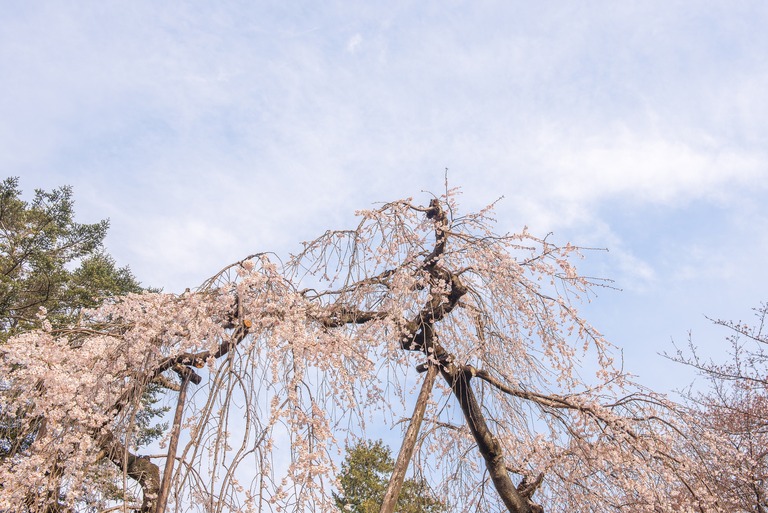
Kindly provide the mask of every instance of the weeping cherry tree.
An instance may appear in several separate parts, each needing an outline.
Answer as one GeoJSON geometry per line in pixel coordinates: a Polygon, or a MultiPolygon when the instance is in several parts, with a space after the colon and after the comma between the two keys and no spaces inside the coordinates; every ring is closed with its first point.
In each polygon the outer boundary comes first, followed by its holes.
{"type": "Polygon", "coordinates": [[[408,426],[413,393],[424,375],[438,378],[426,388],[422,425],[413,430],[407,461],[450,511],[564,512],[569,511],[708,511],[716,504],[706,484],[696,480],[697,453],[680,435],[685,415],[664,398],[634,386],[614,363],[612,347],[575,309],[602,283],[580,275],[572,264],[580,249],[522,232],[505,236],[493,232],[492,208],[460,216],[455,190],[420,206],[408,198],[358,213],[360,221],[355,229],[326,232],[285,261],[268,253],[255,254],[227,267],[198,288],[181,294],[143,293],[109,300],[71,326],[53,328],[42,313],[43,329],[18,334],[2,347],[2,410],[15,412],[33,443],[0,461],[0,511],[206,511],[337,511],[333,496],[341,451],[376,419],[408,426]],[[163,386],[175,412],[161,450],[140,456],[136,448],[136,416],[149,386],[163,386]]]}

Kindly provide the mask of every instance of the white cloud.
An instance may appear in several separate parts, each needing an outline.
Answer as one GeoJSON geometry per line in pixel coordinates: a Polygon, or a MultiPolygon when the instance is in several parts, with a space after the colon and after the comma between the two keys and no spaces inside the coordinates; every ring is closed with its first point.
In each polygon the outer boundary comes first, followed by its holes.
{"type": "Polygon", "coordinates": [[[355,33],[348,41],[346,47],[347,52],[352,53],[356,53],[362,43],[363,39],[361,33],[355,33]]]}
{"type": "Polygon", "coordinates": [[[256,250],[290,251],[296,242],[332,226],[350,226],[352,212],[371,203],[441,189],[446,166],[451,184],[464,187],[463,206],[476,209],[501,196],[508,198],[499,205],[500,231],[529,225],[538,232],[556,230],[557,237],[613,249],[600,261],[628,292],[663,298],[669,276],[690,277],[686,285],[701,284],[699,291],[735,286],[730,298],[743,291],[746,308],[766,275],[758,255],[765,246],[766,195],[768,168],[768,65],[762,49],[768,45],[768,13],[761,2],[728,7],[663,2],[586,6],[514,2],[491,5],[479,2],[451,6],[432,1],[406,6],[364,3],[298,7],[289,3],[162,3],[138,0],[129,4],[9,2],[0,23],[0,165],[8,175],[21,174],[24,189],[72,183],[83,222],[111,216],[110,249],[148,284],[182,290],[232,260],[256,250]],[[715,241],[732,244],[740,276],[705,278],[723,260],[715,241]],[[729,235],[690,232],[698,224],[714,224],[729,235]],[[686,246],[700,248],[696,258],[686,258],[686,246]],[[694,208],[701,204],[718,206],[716,212],[694,208]],[[665,252],[680,256],[673,266],[665,252]]]}
{"type": "Polygon", "coordinates": [[[698,198],[718,198],[730,190],[748,185],[764,186],[761,179],[768,171],[768,160],[764,154],[722,147],[719,141],[704,140],[693,143],[682,140],[667,139],[655,134],[643,135],[620,129],[618,133],[579,138],[559,137],[560,142],[566,141],[565,146],[558,151],[555,159],[547,158],[543,163],[550,169],[554,195],[575,201],[594,202],[606,197],[625,195],[635,202],[679,203],[698,198]]]}

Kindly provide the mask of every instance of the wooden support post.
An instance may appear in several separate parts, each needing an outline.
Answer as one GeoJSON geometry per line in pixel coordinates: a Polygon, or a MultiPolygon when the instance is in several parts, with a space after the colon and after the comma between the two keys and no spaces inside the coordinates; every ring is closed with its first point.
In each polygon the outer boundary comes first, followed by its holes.
{"type": "Polygon", "coordinates": [[[155,513],[164,513],[170,490],[171,479],[173,471],[178,443],[181,425],[183,418],[183,412],[186,399],[186,394],[189,382],[194,373],[188,367],[181,367],[182,371],[178,373],[181,378],[181,385],[171,433],[165,466],[158,498],[155,513]]]}
{"type": "Polygon", "coordinates": [[[433,387],[438,370],[437,365],[428,364],[424,381],[414,409],[413,415],[409,424],[388,485],[379,513],[393,513],[395,508],[408,466],[412,457],[415,445],[431,391],[433,387]]]}

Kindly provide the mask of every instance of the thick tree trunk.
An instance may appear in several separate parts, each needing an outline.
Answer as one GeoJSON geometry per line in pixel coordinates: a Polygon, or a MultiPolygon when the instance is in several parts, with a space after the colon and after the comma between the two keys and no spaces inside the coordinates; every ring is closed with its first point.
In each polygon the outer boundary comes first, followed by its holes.
{"type": "MultiPolygon", "coordinates": [[[[435,324],[443,319],[457,307],[461,299],[469,290],[462,282],[460,275],[441,266],[441,258],[445,252],[448,239],[448,219],[438,199],[432,199],[425,215],[435,224],[435,247],[423,260],[423,269],[430,274],[429,300],[415,317],[403,322],[400,343],[403,350],[421,352],[429,358],[437,361],[441,372],[458,400],[467,423],[483,457],[495,488],[510,513],[543,513],[543,508],[532,502],[531,497],[541,482],[542,474],[529,485],[524,478],[518,489],[511,481],[504,460],[502,448],[489,429],[470,385],[473,374],[470,367],[458,366],[453,355],[439,342],[434,330],[435,324]]],[[[378,312],[355,312],[351,315],[346,315],[342,312],[326,322],[326,326],[362,322],[381,317],[378,312]]],[[[390,492],[388,487],[387,498],[379,513],[390,513],[394,508],[397,494],[393,493],[394,499],[389,497],[390,492]]],[[[408,443],[407,434],[400,455],[405,455],[408,443]]],[[[408,454],[405,466],[412,455],[408,454]]]]}
{"type": "Polygon", "coordinates": [[[451,365],[442,369],[442,375],[450,385],[460,405],[468,426],[485,461],[489,474],[500,497],[510,513],[536,513],[537,509],[516,488],[508,474],[501,447],[489,429],[470,385],[471,375],[460,370],[455,366],[451,365]]]}
{"type": "Polygon", "coordinates": [[[380,513],[393,513],[402,487],[407,469],[412,457],[418,435],[424,416],[427,403],[437,375],[437,365],[428,365],[424,382],[417,400],[411,420],[407,430],[380,509],[380,513]]]}
{"type": "Polygon", "coordinates": [[[119,468],[126,468],[128,477],[139,483],[143,494],[143,500],[140,513],[155,513],[160,487],[160,476],[159,467],[151,462],[148,457],[139,457],[133,454],[109,431],[101,437],[101,446],[111,461],[119,468]]]}

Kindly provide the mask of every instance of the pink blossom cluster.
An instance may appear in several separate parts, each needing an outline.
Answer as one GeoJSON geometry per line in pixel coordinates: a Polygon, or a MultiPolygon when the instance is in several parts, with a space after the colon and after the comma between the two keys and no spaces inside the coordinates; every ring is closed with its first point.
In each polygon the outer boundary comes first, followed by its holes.
{"type": "MultiPolygon", "coordinates": [[[[2,348],[0,408],[15,415],[33,442],[0,462],[0,511],[12,511],[21,503],[34,510],[61,498],[69,505],[125,503],[138,510],[154,485],[131,474],[136,418],[145,389],[154,382],[166,387],[168,398],[181,397],[182,376],[197,375],[191,398],[182,402],[183,421],[173,426],[184,433],[177,448],[167,436],[173,454],[167,503],[177,510],[226,511],[336,511],[332,497],[339,451],[350,438],[362,435],[369,419],[402,419],[414,382],[414,368],[419,364],[439,365],[445,380],[433,393],[420,439],[419,471],[432,472],[432,481],[450,506],[491,511],[500,507],[477,453],[478,436],[455,401],[456,376],[464,376],[481,402],[480,414],[493,422],[490,446],[500,448],[526,501],[534,494],[553,511],[626,511],[630,512],[698,511],[711,505],[706,485],[696,478],[703,458],[686,436],[687,415],[666,399],[635,387],[613,363],[612,346],[577,313],[577,305],[604,283],[580,277],[571,261],[582,256],[574,245],[561,246],[529,234],[498,235],[493,230],[492,208],[460,217],[454,190],[424,208],[407,199],[358,213],[362,219],[356,229],[326,232],[280,266],[263,253],[229,266],[196,291],[179,295],[155,293],[132,295],[103,304],[70,329],[33,331],[13,338],[2,348]],[[583,359],[591,359],[595,375],[585,378],[580,371],[583,359]],[[540,475],[538,491],[526,491],[524,485],[540,475]],[[118,443],[127,457],[110,454],[118,443]]],[[[721,441],[709,434],[696,441],[714,447],[721,441]]]]}

